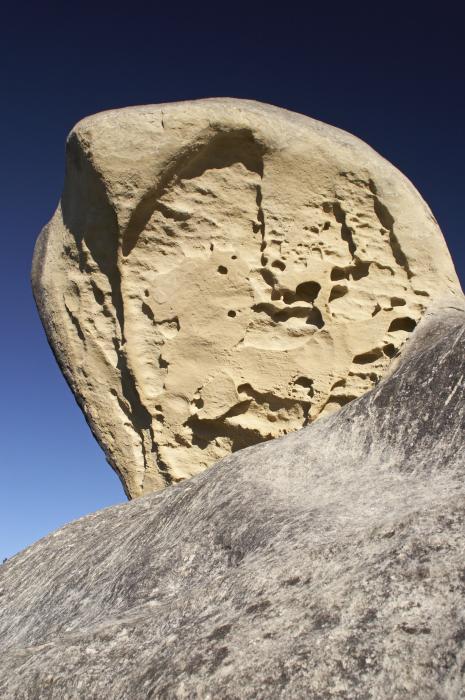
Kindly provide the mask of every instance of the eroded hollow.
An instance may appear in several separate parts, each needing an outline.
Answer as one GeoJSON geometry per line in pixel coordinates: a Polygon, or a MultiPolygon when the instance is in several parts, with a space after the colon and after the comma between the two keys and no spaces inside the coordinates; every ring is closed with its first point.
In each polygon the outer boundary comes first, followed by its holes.
{"type": "Polygon", "coordinates": [[[399,318],[395,318],[390,324],[388,330],[389,332],[404,331],[410,333],[416,328],[417,323],[414,319],[407,317],[401,317],[399,318]]]}

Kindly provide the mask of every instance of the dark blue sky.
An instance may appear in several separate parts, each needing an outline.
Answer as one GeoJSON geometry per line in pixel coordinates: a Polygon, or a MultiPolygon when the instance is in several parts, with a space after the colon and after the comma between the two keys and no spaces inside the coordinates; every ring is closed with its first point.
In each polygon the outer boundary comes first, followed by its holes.
{"type": "Polygon", "coordinates": [[[7,557],[65,522],[125,498],[118,480],[107,465],[59,371],[44,336],[31,296],[29,274],[34,240],[55,209],[62,188],[65,137],[73,124],[88,114],[109,108],[211,96],[231,96],[258,99],[309,115],[355,133],[401,169],[427,199],[444,232],[461,278],[465,282],[465,254],[463,220],[465,154],[464,11],[447,9],[447,3],[436,3],[436,12],[420,6],[409,12],[408,3],[373,3],[364,7],[328,5],[328,9],[297,10],[297,4],[283,3],[277,12],[264,3],[202,5],[190,2],[186,10],[178,3],[128,3],[123,11],[104,3],[18,4],[2,9],[0,46],[2,166],[1,171],[1,278],[2,328],[0,348],[2,375],[1,427],[0,558],[7,557]]]}

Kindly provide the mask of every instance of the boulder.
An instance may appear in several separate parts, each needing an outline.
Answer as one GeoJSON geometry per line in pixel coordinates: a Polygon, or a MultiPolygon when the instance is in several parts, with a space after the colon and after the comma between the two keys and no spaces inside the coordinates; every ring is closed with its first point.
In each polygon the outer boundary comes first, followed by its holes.
{"type": "Polygon", "coordinates": [[[197,474],[230,452],[284,435],[334,411],[375,386],[431,302],[460,287],[441,232],[425,202],[402,174],[356,137],[306,117],[253,101],[214,99],[115,110],[80,121],[68,138],[64,192],[55,215],[39,237],[33,263],[33,290],[46,332],[62,369],[92,429],[131,498],[197,474]]]}
{"type": "Polygon", "coordinates": [[[98,698],[112,700],[158,698],[326,698],[429,699],[465,697],[463,674],[465,666],[465,302],[452,302],[423,319],[388,376],[368,393],[333,414],[287,436],[239,451],[193,479],[139,499],[89,515],[44,538],[0,567],[0,698],[26,699],[98,698]]]}

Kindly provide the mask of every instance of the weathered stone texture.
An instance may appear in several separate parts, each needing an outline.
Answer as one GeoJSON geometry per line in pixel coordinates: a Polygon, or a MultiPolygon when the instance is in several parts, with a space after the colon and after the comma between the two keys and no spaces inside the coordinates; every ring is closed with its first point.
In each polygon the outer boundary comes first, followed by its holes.
{"type": "Polygon", "coordinates": [[[461,304],[423,321],[415,332],[396,370],[373,390],[331,416],[286,437],[237,452],[191,480],[156,494],[90,515],[45,538],[0,567],[0,698],[25,699],[98,698],[112,700],[158,698],[306,698],[464,699],[465,631],[465,306],[461,304]]]}
{"type": "Polygon", "coordinates": [[[365,393],[378,381],[431,302],[459,286],[443,237],[427,206],[404,176],[361,141],[339,130],[277,108],[241,100],[217,99],[125,109],[93,116],[78,124],[69,137],[64,193],[58,211],[40,236],[34,259],[34,291],[47,333],[61,366],[93,430],[130,496],[138,496],[193,475],[232,451],[294,431],[365,393]]]}

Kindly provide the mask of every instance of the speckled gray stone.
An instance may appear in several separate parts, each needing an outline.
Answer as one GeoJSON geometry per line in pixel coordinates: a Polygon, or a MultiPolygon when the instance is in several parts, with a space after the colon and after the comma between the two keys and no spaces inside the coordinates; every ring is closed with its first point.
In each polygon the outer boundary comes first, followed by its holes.
{"type": "Polygon", "coordinates": [[[465,643],[465,533],[464,394],[465,307],[459,303],[426,317],[412,337],[395,371],[372,391],[335,414],[289,436],[238,452],[192,480],[127,504],[104,510],[70,524],[0,566],[0,698],[30,699],[255,698],[464,698],[465,643]]]}

